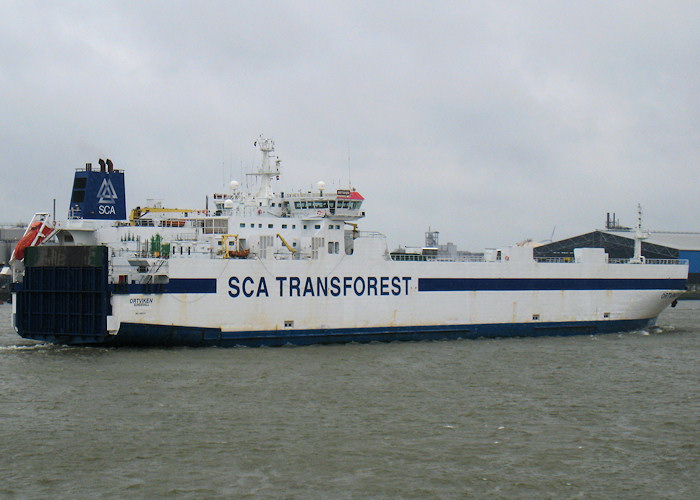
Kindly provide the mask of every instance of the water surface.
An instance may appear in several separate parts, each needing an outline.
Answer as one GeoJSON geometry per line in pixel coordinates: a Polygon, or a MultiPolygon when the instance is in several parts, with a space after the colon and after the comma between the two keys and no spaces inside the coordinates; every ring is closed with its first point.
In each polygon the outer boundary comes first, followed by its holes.
{"type": "Polygon", "coordinates": [[[661,315],[658,326],[648,331],[596,336],[451,341],[271,348],[130,349],[68,348],[40,344],[17,337],[9,326],[10,304],[0,307],[0,498],[50,497],[55,498],[178,497],[322,498],[393,497],[411,498],[488,496],[495,498],[698,498],[700,494],[700,301],[686,301],[661,315]]]}

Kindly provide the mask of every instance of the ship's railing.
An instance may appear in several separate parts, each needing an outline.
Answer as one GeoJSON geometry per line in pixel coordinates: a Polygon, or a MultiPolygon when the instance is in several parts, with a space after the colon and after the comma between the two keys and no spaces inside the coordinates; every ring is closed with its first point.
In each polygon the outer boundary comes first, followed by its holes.
{"type": "Polygon", "coordinates": [[[196,241],[197,237],[197,233],[178,233],[171,238],[171,239],[175,241],[196,241]]]}
{"type": "MultiPolygon", "coordinates": [[[[645,259],[644,261],[636,264],[661,265],[683,265],[688,263],[688,261],[684,259],[645,259]]],[[[607,263],[612,264],[630,264],[632,259],[628,258],[609,258],[607,263]]]]}
{"type": "MultiPolygon", "coordinates": [[[[688,263],[688,260],[684,259],[646,259],[642,264],[657,265],[684,265],[688,263]]],[[[546,257],[536,257],[535,261],[539,263],[576,263],[573,257],[562,257],[558,258],[546,257]]],[[[630,258],[609,258],[607,261],[608,264],[630,264],[630,258]]]]}
{"type": "Polygon", "coordinates": [[[69,208],[68,217],[68,219],[72,220],[77,219],[82,219],[82,214],[81,210],[79,206],[74,206],[69,208]]]}
{"type": "Polygon", "coordinates": [[[432,256],[427,258],[432,261],[443,262],[449,262],[453,261],[462,262],[485,262],[485,259],[483,255],[460,255],[455,257],[441,256],[432,256]]]}
{"type": "Polygon", "coordinates": [[[387,238],[385,237],[387,236],[382,233],[374,231],[359,231],[356,233],[358,238],[387,238]]]}
{"type": "MultiPolygon", "coordinates": [[[[401,262],[485,262],[484,256],[480,255],[459,255],[455,257],[447,256],[433,256],[417,254],[391,254],[391,260],[401,262]]],[[[653,265],[688,265],[688,259],[647,259],[642,264],[653,265]]],[[[575,263],[574,259],[570,257],[537,257],[533,259],[539,263],[575,263]]],[[[615,258],[609,259],[607,263],[612,264],[630,264],[630,258],[615,258]]],[[[499,262],[506,262],[502,260],[499,262]]]]}
{"type": "MultiPolygon", "coordinates": [[[[647,259],[641,264],[658,265],[684,265],[688,263],[688,260],[684,259],[647,259]]],[[[535,257],[535,261],[539,263],[575,263],[574,257],[535,257]]],[[[630,258],[609,258],[607,261],[608,264],[630,264],[630,258]]]]}
{"type": "MultiPolygon", "coordinates": [[[[686,265],[690,262],[686,259],[646,259],[645,262],[646,264],[659,265],[686,265]]],[[[630,261],[627,259],[621,259],[623,260],[630,261]]]]}
{"type": "Polygon", "coordinates": [[[485,262],[483,255],[460,255],[455,257],[447,256],[433,256],[418,254],[391,254],[391,260],[403,262],[485,262]]]}

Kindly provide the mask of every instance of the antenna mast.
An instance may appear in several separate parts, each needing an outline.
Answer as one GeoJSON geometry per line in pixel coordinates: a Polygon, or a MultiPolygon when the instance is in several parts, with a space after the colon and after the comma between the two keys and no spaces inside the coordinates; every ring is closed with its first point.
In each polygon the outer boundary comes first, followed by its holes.
{"type": "Polygon", "coordinates": [[[644,263],[644,258],[642,255],[642,240],[649,238],[649,233],[642,230],[642,211],[641,204],[638,204],[638,216],[636,228],[635,232],[634,245],[634,253],[633,258],[629,261],[632,263],[644,263]]]}
{"type": "Polygon", "coordinates": [[[347,139],[347,148],[348,168],[348,186],[350,187],[352,186],[351,177],[351,170],[350,153],[350,149],[349,136],[347,139]]]}
{"type": "Polygon", "coordinates": [[[261,165],[258,172],[246,174],[260,177],[260,188],[255,197],[261,201],[265,201],[265,207],[273,195],[271,181],[274,179],[279,180],[280,172],[280,160],[276,158],[274,168],[271,167],[270,162],[271,153],[274,151],[274,141],[271,139],[266,139],[261,136],[254,144],[257,145],[262,153],[262,158],[261,165]]]}

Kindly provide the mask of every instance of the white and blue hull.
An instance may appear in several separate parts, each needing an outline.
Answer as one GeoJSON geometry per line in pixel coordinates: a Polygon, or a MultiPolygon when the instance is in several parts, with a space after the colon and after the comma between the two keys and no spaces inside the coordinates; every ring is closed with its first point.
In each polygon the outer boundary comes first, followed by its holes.
{"type": "Polygon", "coordinates": [[[60,335],[35,335],[31,338],[75,344],[90,343],[124,345],[196,345],[248,346],[350,342],[609,333],[647,327],[684,290],[686,267],[678,264],[609,264],[512,262],[396,262],[376,256],[358,267],[357,260],[338,258],[319,261],[233,260],[213,259],[209,260],[171,259],[169,282],[159,285],[134,284],[109,287],[110,312],[107,316],[107,334],[102,336],[60,335]]]}
{"type": "Polygon", "coordinates": [[[118,345],[270,345],[543,335],[593,334],[645,328],[684,291],[689,267],[685,261],[645,261],[641,254],[641,214],[633,259],[612,264],[602,249],[575,249],[573,258],[552,262],[537,262],[530,247],[514,247],[486,252],[478,262],[438,256],[436,247],[424,253],[389,253],[385,236],[358,231],[355,221],[363,217],[362,197],[354,188],[330,191],[319,181],[318,190],[275,194],[270,183],[279,177],[279,162],[270,163],[273,141],[261,138],[258,142],[263,155],[258,193],[241,193],[237,182],[231,182],[231,192],[215,194],[213,210],[169,209],[159,204],[135,208],[126,219],[124,177],[107,159],[96,172],[90,164],[75,173],[69,219],[48,224],[48,214],[36,214],[12,263],[14,327],[22,337],[67,344],[118,345]]]}

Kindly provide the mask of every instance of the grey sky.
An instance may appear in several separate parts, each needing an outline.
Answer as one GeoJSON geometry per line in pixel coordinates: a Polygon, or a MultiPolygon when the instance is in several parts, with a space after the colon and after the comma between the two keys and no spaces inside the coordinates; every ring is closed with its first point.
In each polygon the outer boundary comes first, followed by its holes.
{"type": "Polygon", "coordinates": [[[130,208],[156,197],[181,208],[203,208],[205,195],[221,188],[223,178],[237,178],[257,160],[252,143],[262,133],[275,139],[284,172],[278,189],[306,188],[322,179],[331,187],[346,187],[349,171],[353,184],[366,198],[367,216],[360,228],[385,232],[391,244],[421,244],[428,225],[441,232],[441,242],[453,241],[466,250],[508,244],[527,238],[546,240],[556,225],[555,239],[602,227],[606,211],[617,212],[623,223],[634,224],[636,204],[642,203],[648,228],[697,231],[700,151],[700,3],[688,1],[570,2],[18,2],[3,2],[0,27],[0,222],[27,221],[35,211],[50,210],[55,197],[60,215],[66,212],[73,170],[104,156],[126,171],[127,204],[130,208]]]}

